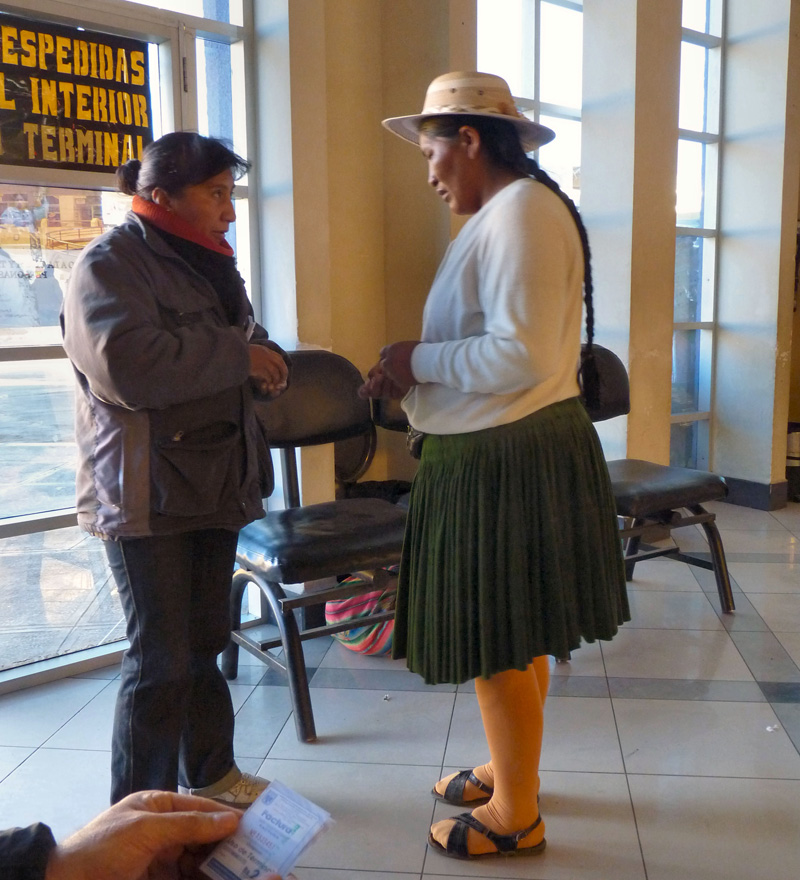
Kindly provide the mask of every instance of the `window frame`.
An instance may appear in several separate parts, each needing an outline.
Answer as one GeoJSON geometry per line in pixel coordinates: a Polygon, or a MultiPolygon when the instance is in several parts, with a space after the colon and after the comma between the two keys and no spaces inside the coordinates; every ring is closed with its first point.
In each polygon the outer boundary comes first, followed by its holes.
{"type": "MultiPolygon", "coordinates": [[[[673,412],[674,400],[671,400],[670,426],[702,422],[707,422],[708,447],[703,461],[709,469],[713,469],[713,448],[716,372],[717,353],[716,348],[719,278],[719,249],[721,192],[725,125],[723,96],[725,87],[726,11],[726,0],[719,0],[719,11],[713,17],[718,19],[720,31],[719,36],[682,27],[681,46],[684,42],[703,47],[706,51],[720,50],[717,133],[678,128],[678,141],[692,142],[715,147],[717,152],[716,167],[713,184],[715,188],[714,222],[712,226],[699,226],[695,227],[676,225],[676,240],[681,237],[688,237],[712,239],[715,243],[713,255],[712,280],[708,292],[712,296],[711,316],[709,320],[693,321],[673,321],[673,341],[676,331],[707,331],[710,335],[710,349],[708,385],[708,408],[691,412],[673,412]]],[[[707,110],[708,98],[707,91],[704,97],[707,110]]]]}
{"type": "MultiPolygon", "coordinates": [[[[176,130],[196,130],[198,121],[196,66],[196,41],[202,39],[242,46],[245,58],[253,49],[252,28],[247,28],[248,21],[252,21],[251,0],[244,0],[244,24],[240,26],[120,0],[96,0],[90,7],[67,0],[1,0],[0,11],[31,19],[85,27],[155,43],[159,46],[161,129],[165,132],[176,130]]],[[[0,165],[0,184],[19,184],[105,191],[116,191],[114,175],[101,172],[0,165]]],[[[63,508],[50,512],[0,518],[0,539],[66,527],[76,523],[74,508],[63,508]]],[[[0,346],[0,364],[19,361],[67,358],[62,345],[55,343],[51,345],[18,345],[0,346]]],[[[257,321],[261,316],[259,249],[256,245],[257,224],[250,220],[249,231],[250,276],[253,282],[250,292],[257,321]]],[[[250,91],[246,91],[245,100],[247,156],[255,153],[253,97],[250,91]]],[[[237,185],[234,195],[238,199],[250,199],[254,188],[248,183],[237,185]]],[[[251,218],[258,213],[251,206],[249,213],[251,218]]]]}

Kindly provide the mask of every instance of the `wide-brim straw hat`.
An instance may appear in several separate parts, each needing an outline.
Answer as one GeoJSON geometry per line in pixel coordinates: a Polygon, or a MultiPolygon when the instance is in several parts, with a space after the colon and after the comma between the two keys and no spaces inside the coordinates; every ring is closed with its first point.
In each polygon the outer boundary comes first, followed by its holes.
{"type": "Polygon", "coordinates": [[[529,152],[553,140],[555,133],[552,129],[535,122],[524,115],[520,110],[531,109],[533,103],[512,96],[508,85],[502,77],[490,73],[456,71],[441,75],[432,81],[427,90],[422,113],[385,119],[382,123],[389,131],[410,142],[418,144],[420,124],[427,118],[434,116],[465,115],[507,120],[517,129],[523,149],[529,152]]]}

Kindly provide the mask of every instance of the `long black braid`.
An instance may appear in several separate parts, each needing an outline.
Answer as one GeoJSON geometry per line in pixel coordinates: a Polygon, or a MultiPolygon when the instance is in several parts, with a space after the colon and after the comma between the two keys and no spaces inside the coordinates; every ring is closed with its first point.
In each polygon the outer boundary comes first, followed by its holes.
{"type": "Polygon", "coordinates": [[[578,374],[584,397],[591,408],[597,401],[599,396],[599,377],[593,349],[594,326],[593,285],[591,263],[591,253],[586,229],[579,212],[573,201],[547,173],[543,170],[533,158],[527,157],[528,174],[553,191],[566,205],[576,225],[581,241],[584,258],[584,278],[583,285],[586,322],[586,344],[581,354],[581,360],[578,374]]]}
{"type": "Polygon", "coordinates": [[[533,158],[528,157],[528,171],[530,176],[546,186],[559,196],[569,210],[578,230],[582,246],[584,259],[584,300],[586,311],[587,348],[591,350],[593,342],[594,330],[593,285],[591,265],[591,254],[587,232],[577,207],[569,196],[560,188],[559,184],[544,171],[533,158]]]}

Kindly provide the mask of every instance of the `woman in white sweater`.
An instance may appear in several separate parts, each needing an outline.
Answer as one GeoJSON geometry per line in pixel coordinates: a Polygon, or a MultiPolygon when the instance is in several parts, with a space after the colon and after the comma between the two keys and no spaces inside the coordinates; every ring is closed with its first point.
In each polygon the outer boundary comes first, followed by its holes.
{"type": "Polygon", "coordinates": [[[629,615],[614,506],[602,449],[578,393],[583,289],[589,327],[592,321],[587,237],[575,207],[525,153],[552,139],[554,133],[519,114],[504,79],[488,74],[455,72],[436,78],[428,89],[422,114],[385,120],[385,127],[419,146],[428,164],[428,181],[455,214],[472,215],[445,254],[426,301],[421,338],[384,347],[362,390],[363,395],[401,397],[411,426],[425,435],[420,466],[413,485],[399,588],[393,650],[430,684],[474,680],[491,759],[487,764],[441,779],[432,790],[435,798],[475,810],[434,824],[428,841],[435,850],[457,858],[537,854],[544,849],[544,824],[538,810],[538,769],[551,656],[564,657],[584,640],[610,639],[629,615]]]}

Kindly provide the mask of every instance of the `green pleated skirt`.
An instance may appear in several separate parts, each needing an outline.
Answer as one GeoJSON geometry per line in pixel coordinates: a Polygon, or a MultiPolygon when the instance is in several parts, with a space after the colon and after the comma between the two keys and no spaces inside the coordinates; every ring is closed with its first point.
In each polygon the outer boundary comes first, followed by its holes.
{"type": "Polygon", "coordinates": [[[413,486],[399,579],[393,649],[393,657],[405,657],[409,668],[430,683],[457,683],[511,669],[525,669],[534,657],[548,654],[562,658],[585,642],[612,638],[629,615],[621,545],[608,474],[600,442],[579,398],[573,398],[547,407],[515,423],[471,433],[427,436],[413,486]]]}

